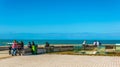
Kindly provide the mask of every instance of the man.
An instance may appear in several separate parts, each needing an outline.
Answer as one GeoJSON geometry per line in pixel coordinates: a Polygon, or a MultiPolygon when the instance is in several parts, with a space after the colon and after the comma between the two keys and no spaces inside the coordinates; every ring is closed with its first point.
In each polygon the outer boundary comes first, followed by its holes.
{"type": "Polygon", "coordinates": [[[97,42],[95,40],[93,44],[96,48],[97,46],[97,42]]]}
{"type": "Polygon", "coordinates": [[[99,41],[96,42],[98,48],[100,45],[99,41]]]}
{"type": "Polygon", "coordinates": [[[28,42],[28,47],[30,50],[33,55],[32,46],[31,42],[28,42]]]}
{"type": "Polygon", "coordinates": [[[86,44],[87,46],[86,41],[83,41],[82,46],[83,44],[84,51],[86,46],[86,44]]]}

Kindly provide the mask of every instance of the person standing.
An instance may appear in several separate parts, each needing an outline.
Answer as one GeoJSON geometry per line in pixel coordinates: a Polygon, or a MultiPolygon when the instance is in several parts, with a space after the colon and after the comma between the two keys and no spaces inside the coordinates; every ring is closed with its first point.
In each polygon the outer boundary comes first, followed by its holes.
{"type": "Polygon", "coordinates": [[[9,55],[13,54],[11,53],[12,47],[10,44],[9,49],[9,55]]]}
{"type": "Polygon", "coordinates": [[[95,41],[94,40],[93,44],[96,48],[97,46],[97,42],[95,41]]]}
{"type": "Polygon", "coordinates": [[[18,51],[19,55],[23,55],[24,47],[24,43],[21,41],[22,42],[18,43],[18,51]]]}
{"type": "Polygon", "coordinates": [[[25,54],[24,53],[24,44],[22,40],[20,44],[21,44],[21,55],[25,54]]]}
{"type": "Polygon", "coordinates": [[[98,40],[97,43],[98,50],[102,49],[101,48],[101,44],[98,40]]]}
{"type": "Polygon", "coordinates": [[[18,41],[17,45],[18,45],[17,51],[20,56],[21,54],[21,45],[18,41]]]}
{"type": "Polygon", "coordinates": [[[38,54],[38,45],[37,44],[35,45],[36,49],[36,54],[38,54]]]}
{"type": "Polygon", "coordinates": [[[12,45],[12,56],[16,56],[17,54],[17,47],[18,49],[17,41],[15,39],[12,45]]]}
{"type": "Polygon", "coordinates": [[[37,47],[34,42],[33,40],[32,43],[32,53],[33,55],[37,54],[37,47]]]}
{"type": "Polygon", "coordinates": [[[20,42],[21,45],[21,49],[24,49],[24,45],[23,41],[20,42]]]}
{"type": "Polygon", "coordinates": [[[47,41],[46,43],[45,48],[46,49],[46,53],[49,53],[50,51],[50,45],[47,41]]]}
{"type": "Polygon", "coordinates": [[[86,45],[86,41],[82,41],[84,42],[81,44],[86,45]]]}
{"type": "Polygon", "coordinates": [[[100,46],[100,42],[98,41],[96,43],[98,48],[100,46]]]}
{"type": "Polygon", "coordinates": [[[32,46],[31,42],[28,42],[28,47],[30,50],[32,55],[33,52],[32,51],[32,46]]]}
{"type": "Polygon", "coordinates": [[[31,42],[28,42],[28,48],[31,48],[32,46],[31,42]]]}
{"type": "Polygon", "coordinates": [[[85,39],[82,44],[85,51],[86,44],[87,46],[85,39]]]}

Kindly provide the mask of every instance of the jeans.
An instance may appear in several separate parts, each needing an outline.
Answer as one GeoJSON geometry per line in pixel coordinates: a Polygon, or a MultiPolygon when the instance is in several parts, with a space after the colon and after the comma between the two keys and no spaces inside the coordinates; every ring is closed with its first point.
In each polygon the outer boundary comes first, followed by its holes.
{"type": "Polygon", "coordinates": [[[12,55],[15,56],[17,52],[17,49],[16,48],[12,48],[12,55]]]}

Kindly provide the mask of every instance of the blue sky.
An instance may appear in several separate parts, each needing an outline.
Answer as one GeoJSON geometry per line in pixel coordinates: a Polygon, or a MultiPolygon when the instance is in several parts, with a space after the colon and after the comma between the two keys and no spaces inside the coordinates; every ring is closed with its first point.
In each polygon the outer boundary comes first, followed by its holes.
{"type": "Polygon", "coordinates": [[[0,33],[81,33],[85,32],[100,33],[120,33],[120,0],[0,0],[0,33]]]}

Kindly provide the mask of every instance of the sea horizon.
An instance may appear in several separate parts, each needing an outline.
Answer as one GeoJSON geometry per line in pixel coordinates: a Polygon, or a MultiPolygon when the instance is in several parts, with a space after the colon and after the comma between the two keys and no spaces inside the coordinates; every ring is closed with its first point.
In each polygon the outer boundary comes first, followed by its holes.
{"type": "MultiPolygon", "coordinates": [[[[28,39],[30,40],[24,39],[16,39],[18,41],[18,42],[23,41],[25,45],[29,44],[27,43],[30,42],[34,41],[36,43],[34,44],[41,45],[42,45],[46,43],[47,41],[48,43],[54,45],[52,44],[56,45],[60,45],[59,44],[61,45],[64,44],[68,45],[66,44],[71,44],[75,45],[78,44],[82,44],[84,40],[45,40],[35,39],[37,40],[33,39],[28,39]]],[[[94,41],[98,41],[103,44],[120,44],[120,40],[86,40],[86,43],[89,44],[93,44],[94,41]]],[[[9,44],[7,43],[12,43],[15,39],[4,39],[0,39],[0,46],[8,46],[9,44]]]]}
{"type": "Polygon", "coordinates": [[[0,33],[0,37],[2,37],[0,39],[13,39],[28,40],[120,40],[120,33],[96,33],[85,32],[81,33],[0,33]]]}

